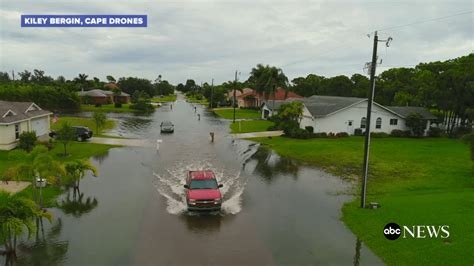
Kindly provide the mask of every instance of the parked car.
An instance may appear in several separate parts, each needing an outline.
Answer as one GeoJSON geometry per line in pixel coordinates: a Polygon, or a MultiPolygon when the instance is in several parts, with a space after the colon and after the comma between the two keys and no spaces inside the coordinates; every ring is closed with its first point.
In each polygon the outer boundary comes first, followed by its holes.
{"type": "MultiPolygon", "coordinates": [[[[81,126],[72,126],[72,128],[74,128],[76,132],[76,137],[77,141],[84,141],[87,139],[91,138],[93,135],[93,131],[88,128],[89,127],[81,126]]],[[[53,131],[52,130],[49,134],[50,137],[55,138],[58,136],[57,132],[53,131]]]]}
{"type": "Polygon", "coordinates": [[[170,121],[163,121],[160,126],[161,132],[164,133],[173,133],[174,131],[174,126],[172,122],[170,121]]]}
{"type": "Polygon", "coordinates": [[[212,170],[206,170],[204,171],[189,171],[187,176],[186,183],[184,187],[186,190],[186,196],[187,206],[189,211],[218,211],[221,209],[222,199],[222,195],[219,189],[224,185],[218,183],[214,174],[212,170]]]}

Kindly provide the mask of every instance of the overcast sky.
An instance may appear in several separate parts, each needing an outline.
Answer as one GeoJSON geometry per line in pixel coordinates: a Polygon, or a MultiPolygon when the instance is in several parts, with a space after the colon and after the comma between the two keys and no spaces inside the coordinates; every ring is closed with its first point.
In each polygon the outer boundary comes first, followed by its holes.
{"type": "MultiPolygon", "coordinates": [[[[159,74],[173,83],[185,82],[189,77],[199,82],[214,80],[219,83],[233,79],[235,70],[241,71],[240,80],[247,79],[251,68],[260,63],[281,67],[290,79],[312,73],[326,76],[362,74],[364,63],[371,60],[372,42],[366,35],[376,30],[467,12],[474,10],[474,1],[348,1],[244,1],[208,0],[180,1],[54,0],[0,0],[0,71],[43,69],[54,78],[61,74],[70,79],[81,73],[105,79],[105,75],[122,76],[134,76],[155,79],[159,74]],[[148,28],[20,28],[20,14],[148,14],[148,28]]],[[[378,71],[397,66],[411,66],[421,62],[445,60],[473,53],[474,18],[472,13],[449,18],[381,31],[380,38],[384,39],[390,36],[394,39],[389,49],[380,44],[379,57],[384,60],[378,71]]]]}

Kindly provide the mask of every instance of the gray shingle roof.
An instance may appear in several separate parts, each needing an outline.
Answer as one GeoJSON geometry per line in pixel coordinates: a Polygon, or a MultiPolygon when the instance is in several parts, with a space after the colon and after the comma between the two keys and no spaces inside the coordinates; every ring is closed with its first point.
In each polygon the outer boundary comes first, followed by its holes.
{"type": "Polygon", "coordinates": [[[350,97],[328,96],[323,96],[315,95],[308,98],[304,98],[303,102],[311,114],[315,117],[320,117],[325,116],[347,107],[367,99],[363,98],[350,97]]]}
{"type": "Polygon", "coordinates": [[[13,123],[17,121],[25,120],[33,117],[47,115],[52,113],[45,110],[31,110],[27,112],[28,108],[34,103],[30,102],[20,102],[0,101],[0,123],[3,124],[13,123]]]}
{"type": "MultiPolygon", "coordinates": [[[[279,110],[282,104],[287,103],[294,101],[302,101],[306,107],[313,117],[323,117],[331,114],[335,112],[348,107],[354,104],[367,100],[366,98],[348,97],[330,96],[326,96],[314,95],[308,98],[298,99],[289,99],[281,101],[275,101],[275,110],[279,110]]],[[[428,119],[432,120],[437,118],[426,109],[427,108],[421,107],[399,106],[383,106],[383,107],[405,119],[410,113],[418,113],[422,115],[424,119],[428,119]]],[[[273,105],[273,101],[270,100],[263,102],[271,109],[273,105]]]]}
{"type": "Polygon", "coordinates": [[[423,107],[403,106],[386,106],[386,108],[400,115],[405,118],[410,114],[413,113],[419,113],[424,119],[428,119],[433,120],[438,118],[432,114],[429,110],[423,107]]]}

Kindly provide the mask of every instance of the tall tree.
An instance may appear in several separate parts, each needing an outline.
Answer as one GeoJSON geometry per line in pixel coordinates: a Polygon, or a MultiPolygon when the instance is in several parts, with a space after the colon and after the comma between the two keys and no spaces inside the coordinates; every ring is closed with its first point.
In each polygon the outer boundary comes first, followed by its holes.
{"type": "Polygon", "coordinates": [[[269,95],[275,92],[278,87],[287,88],[288,86],[288,79],[285,75],[281,69],[273,66],[258,64],[256,67],[252,68],[248,82],[252,84],[257,92],[261,93],[268,99],[269,95]]]}

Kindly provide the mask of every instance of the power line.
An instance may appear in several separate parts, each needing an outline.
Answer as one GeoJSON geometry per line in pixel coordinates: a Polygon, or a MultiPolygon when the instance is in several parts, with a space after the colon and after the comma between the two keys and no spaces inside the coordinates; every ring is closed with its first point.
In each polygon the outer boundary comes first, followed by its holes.
{"type": "Polygon", "coordinates": [[[379,31],[384,31],[399,28],[406,27],[414,25],[428,22],[437,21],[450,18],[474,13],[474,11],[470,10],[472,11],[467,11],[450,15],[445,16],[441,17],[433,18],[425,20],[421,20],[406,24],[402,24],[402,25],[388,27],[376,30],[379,31]]]}

